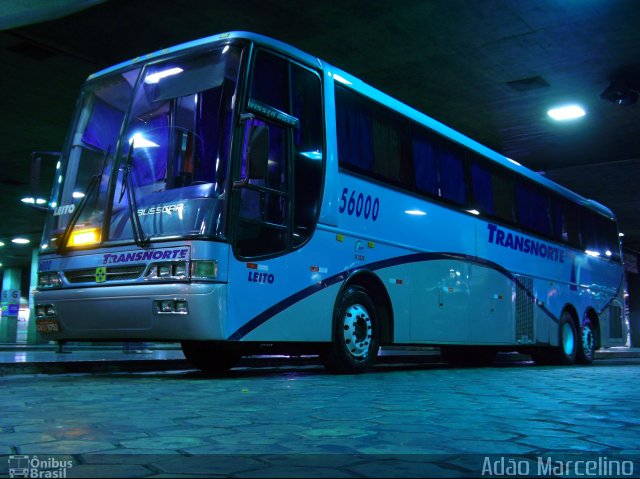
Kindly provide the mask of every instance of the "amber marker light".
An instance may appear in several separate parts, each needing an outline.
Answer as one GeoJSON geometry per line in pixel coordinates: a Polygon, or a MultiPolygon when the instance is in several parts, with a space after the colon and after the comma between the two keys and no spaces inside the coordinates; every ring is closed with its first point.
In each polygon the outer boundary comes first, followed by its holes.
{"type": "Polygon", "coordinates": [[[81,246],[99,243],[101,235],[99,228],[92,228],[88,229],[79,229],[72,232],[69,239],[68,243],[67,243],[69,247],[77,246],[81,246]]]}

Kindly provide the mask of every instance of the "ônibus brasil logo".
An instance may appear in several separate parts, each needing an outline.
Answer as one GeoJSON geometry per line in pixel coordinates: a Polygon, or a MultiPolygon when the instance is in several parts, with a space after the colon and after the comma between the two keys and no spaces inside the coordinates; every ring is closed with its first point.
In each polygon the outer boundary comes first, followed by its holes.
{"type": "Polygon", "coordinates": [[[73,467],[73,461],[64,459],[64,460],[53,457],[39,458],[38,456],[18,455],[12,455],[8,457],[9,473],[10,478],[67,478],[67,470],[73,467]]]}

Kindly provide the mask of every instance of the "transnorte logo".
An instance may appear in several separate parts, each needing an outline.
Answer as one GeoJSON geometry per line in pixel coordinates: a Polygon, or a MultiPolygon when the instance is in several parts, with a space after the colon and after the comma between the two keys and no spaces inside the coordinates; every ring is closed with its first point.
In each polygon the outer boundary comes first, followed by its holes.
{"type": "Polygon", "coordinates": [[[564,251],[559,248],[528,238],[522,236],[518,234],[506,231],[493,224],[488,224],[489,235],[488,239],[489,243],[519,251],[560,263],[564,263],[564,251]]]}

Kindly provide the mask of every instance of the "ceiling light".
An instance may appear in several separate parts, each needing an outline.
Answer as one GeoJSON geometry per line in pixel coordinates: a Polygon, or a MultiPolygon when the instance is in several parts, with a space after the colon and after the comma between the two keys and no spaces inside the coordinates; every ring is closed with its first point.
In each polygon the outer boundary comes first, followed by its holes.
{"type": "Polygon", "coordinates": [[[562,121],[574,119],[579,118],[585,116],[586,113],[584,109],[577,105],[568,105],[561,107],[555,108],[548,110],[547,114],[552,118],[557,121],[562,121]]]}
{"type": "Polygon", "coordinates": [[[600,98],[618,105],[630,105],[635,104],[638,100],[638,94],[634,88],[630,87],[627,81],[620,79],[612,81],[605,91],[601,92],[600,98]]]}
{"type": "Polygon", "coordinates": [[[620,232],[619,235],[619,237],[624,237],[625,236],[623,232],[620,232]]]}
{"type": "Polygon", "coordinates": [[[1,241],[0,242],[0,247],[5,246],[5,243],[1,241]]]}
{"type": "Polygon", "coordinates": [[[11,241],[16,244],[29,244],[30,242],[30,240],[25,238],[21,238],[19,237],[17,238],[13,238],[11,241]]]}
{"type": "Polygon", "coordinates": [[[26,204],[36,204],[41,205],[47,203],[47,200],[46,200],[42,198],[27,197],[23,197],[20,201],[26,204]]]}

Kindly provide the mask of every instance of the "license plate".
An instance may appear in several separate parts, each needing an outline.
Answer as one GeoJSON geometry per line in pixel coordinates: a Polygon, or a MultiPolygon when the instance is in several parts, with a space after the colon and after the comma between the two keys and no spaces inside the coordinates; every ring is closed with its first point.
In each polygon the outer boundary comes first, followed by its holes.
{"type": "Polygon", "coordinates": [[[41,333],[58,332],[60,331],[60,325],[58,320],[54,319],[36,319],[36,330],[41,333]]]}

